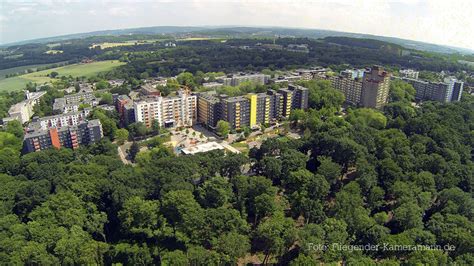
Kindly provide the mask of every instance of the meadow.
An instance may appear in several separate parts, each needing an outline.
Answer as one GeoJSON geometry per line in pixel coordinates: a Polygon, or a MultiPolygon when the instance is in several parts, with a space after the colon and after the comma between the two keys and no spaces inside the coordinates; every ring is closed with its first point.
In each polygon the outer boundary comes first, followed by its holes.
{"type": "Polygon", "coordinates": [[[106,42],[98,44],[95,44],[90,47],[91,49],[96,47],[100,47],[100,49],[105,49],[110,48],[123,46],[127,46],[138,45],[156,43],[154,42],[163,41],[161,40],[156,40],[152,39],[150,40],[133,40],[121,42],[106,42]]]}
{"type": "Polygon", "coordinates": [[[109,71],[118,66],[125,64],[125,63],[115,60],[109,60],[107,61],[100,61],[89,63],[81,63],[64,66],[36,72],[26,74],[10,78],[0,80],[0,91],[9,91],[20,90],[24,88],[30,82],[41,84],[51,82],[54,80],[47,75],[54,71],[58,73],[58,77],[62,76],[83,77],[91,77],[96,75],[100,73],[109,71]]]}

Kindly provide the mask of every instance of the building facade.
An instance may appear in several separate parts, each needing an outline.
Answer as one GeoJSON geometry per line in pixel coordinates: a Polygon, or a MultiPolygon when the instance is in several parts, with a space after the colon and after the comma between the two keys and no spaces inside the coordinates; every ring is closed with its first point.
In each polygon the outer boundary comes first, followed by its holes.
{"type": "Polygon", "coordinates": [[[400,77],[406,78],[417,79],[418,79],[419,75],[419,72],[412,69],[404,69],[399,71],[400,77]]]}
{"type": "Polygon", "coordinates": [[[238,129],[244,127],[254,127],[259,125],[277,121],[289,117],[292,109],[308,109],[308,98],[309,92],[307,88],[300,86],[291,85],[287,88],[282,88],[277,91],[268,89],[267,93],[250,93],[244,96],[230,97],[226,95],[218,95],[214,92],[207,92],[198,95],[198,122],[203,124],[209,127],[214,128],[219,120],[227,121],[233,129],[238,129]]]}
{"type": "Polygon", "coordinates": [[[87,116],[90,114],[91,110],[90,108],[85,108],[84,110],[76,112],[58,115],[50,116],[39,118],[33,118],[32,122],[27,126],[30,128],[38,128],[42,130],[46,130],[50,128],[55,128],[71,126],[75,126],[87,120],[87,116]]]}
{"type": "Polygon", "coordinates": [[[370,70],[365,72],[363,77],[361,98],[360,105],[364,107],[380,109],[387,103],[389,94],[390,78],[390,74],[383,69],[383,68],[379,66],[375,66],[370,70]]]}
{"type": "Polygon", "coordinates": [[[119,95],[116,100],[115,105],[117,111],[119,115],[120,123],[122,127],[125,127],[134,122],[135,122],[135,112],[133,102],[128,96],[124,95],[119,95]]]}
{"type": "Polygon", "coordinates": [[[155,119],[160,126],[169,128],[172,127],[191,126],[194,124],[196,117],[197,101],[197,97],[186,91],[179,91],[177,96],[173,97],[151,97],[134,103],[134,113],[136,122],[143,122],[147,127],[151,127],[155,119]]]}
{"type": "Polygon", "coordinates": [[[9,117],[3,119],[4,124],[5,123],[12,120],[19,120],[22,124],[28,122],[34,113],[33,109],[35,105],[39,103],[40,99],[47,93],[46,91],[34,92],[25,91],[25,100],[22,101],[11,106],[8,111],[9,117]]]}
{"type": "Polygon", "coordinates": [[[221,115],[219,120],[223,120],[229,123],[231,128],[241,128],[246,126],[250,126],[250,101],[247,97],[243,96],[236,97],[221,98],[221,109],[220,113],[221,115]]]}
{"type": "Polygon", "coordinates": [[[362,86],[362,78],[358,78],[354,79],[351,74],[350,76],[339,75],[337,76],[332,76],[328,78],[331,82],[333,88],[340,91],[344,94],[346,102],[357,105],[361,102],[362,86]]]}
{"type": "Polygon", "coordinates": [[[259,74],[241,74],[229,75],[226,77],[219,79],[220,82],[227,86],[237,86],[241,84],[243,82],[247,82],[247,81],[251,82],[255,84],[260,84],[262,85],[267,83],[270,78],[270,76],[263,74],[257,73],[259,74]]]}
{"type": "Polygon", "coordinates": [[[215,128],[217,124],[219,118],[220,104],[220,100],[216,96],[215,92],[209,92],[205,93],[198,94],[197,103],[198,103],[197,108],[197,121],[201,123],[210,128],[215,128]]]}
{"type": "Polygon", "coordinates": [[[102,139],[103,135],[101,124],[99,120],[91,120],[89,121],[84,121],[74,126],[52,127],[45,130],[43,129],[39,129],[27,131],[24,138],[24,148],[25,152],[32,152],[52,148],[59,148],[63,147],[75,149],[82,145],[86,145],[94,143],[102,139]]]}
{"type": "Polygon", "coordinates": [[[425,81],[417,79],[405,78],[400,79],[410,84],[415,88],[416,92],[415,98],[418,100],[423,100],[443,102],[459,101],[461,98],[463,87],[463,82],[458,81],[455,79],[450,77],[445,79],[444,82],[437,82],[425,81]]]}

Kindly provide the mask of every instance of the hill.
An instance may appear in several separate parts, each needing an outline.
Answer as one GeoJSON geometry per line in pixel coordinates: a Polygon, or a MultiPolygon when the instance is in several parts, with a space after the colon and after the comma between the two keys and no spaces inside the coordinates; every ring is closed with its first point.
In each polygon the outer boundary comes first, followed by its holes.
{"type": "Polygon", "coordinates": [[[446,53],[474,54],[473,50],[463,48],[440,45],[410,40],[398,38],[365,34],[335,31],[327,30],[294,28],[272,27],[253,27],[231,26],[220,27],[218,26],[196,27],[164,26],[157,26],[155,27],[149,27],[109,30],[97,31],[85,33],[72,34],[60,36],[39,39],[24,41],[2,45],[3,47],[31,43],[42,43],[55,42],[101,35],[110,36],[115,36],[133,34],[168,34],[172,35],[187,34],[199,34],[211,36],[225,37],[272,37],[276,36],[291,37],[325,38],[328,37],[343,37],[372,39],[396,44],[404,47],[408,49],[413,49],[431,52],[446,53]]]}

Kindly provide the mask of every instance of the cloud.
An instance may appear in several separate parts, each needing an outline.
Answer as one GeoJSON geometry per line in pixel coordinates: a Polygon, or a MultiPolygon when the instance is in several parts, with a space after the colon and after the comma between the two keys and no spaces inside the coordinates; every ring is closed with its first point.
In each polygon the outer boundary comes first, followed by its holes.
{"type": "Polygon", "coordinates": [[[111,7],[113,8],[109,8],[108,13],[109,15],[121,17],[125,17],[134,15],[135,11],[135,8],[131,7],[111,7]]]}
{"type": "Polygon", "coordinates": [[[10,1],[0,0],[1,42],[7,42],[78,32],[84,32],[98,30],[167,25],[187,25],[191,26],[214,25],[271,26],[311,28],[353,32],[397,37],[474,49],[474,22],[473,18],[474,1],[464,0],[335,0],[253,0],[160,0],[156,1],[146,0],[92,0],[76,1],[44,0],[10,1]]]}

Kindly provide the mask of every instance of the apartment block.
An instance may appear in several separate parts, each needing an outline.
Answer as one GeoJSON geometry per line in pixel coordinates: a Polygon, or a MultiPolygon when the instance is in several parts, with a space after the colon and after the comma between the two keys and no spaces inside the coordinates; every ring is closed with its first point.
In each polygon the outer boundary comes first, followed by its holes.
{"type": "Polygon", "coordinates": [[[291,109],[307,109],[308,107],[309,93],[309,89],[302,86],[289,84],[288,87],[288,91],[289,89],[292,93],[292,105],[291,109]]]}
{"type": "Polygon", "coordinates": [[[459,81],[455,81],[454,83],[453,90],[452,94],[451,101],[460,101],[462,95],[464,84],[463,82],[459,81]]]}
{"type": "Polygon", "coordinates": [[[213,129],[217,124],[219,118],[220,106],[220,100],[216,95],[215,91],[213,92],[208,92],[199,94],[197,100],[197,121],[213,129]]]}
{"type": "Polygon", "coordinates": [[[158,121],[160,126],[169,128],[171,127],[192,126],[194,123],[196,118],[197,98],[195,95],[191,95],[190,92],[184,91],[179,91],[177,96],[171,97],[151,97],[141,101],[135,102],[134,104],[135,122],[143,122],[147,127],[151,127],[154,120],[158,121]]]}
{"type": "Polygon", "coordinates": [[[125,127],[130,124],[134,122],[135,122],[135,112],[133,102],[128,96],[124,95],[119,95],[116,100],[115,105],[116,109],[119,114],[120,123],[122,127],[125,127]]]}
{"type": "Polygon", "coordinates": [[[403,69],[399,71],[400,77],[405,78],[418,79],[419,73],[419,72],[412,69],[403,69]]]}
{"type": "Polygon", "coordinates": [[[9,117],[4,118],[3,121],[5,123],[12,120],[19,120],[22,124],[28,122],[34,113],[33,108],[36,104],[38,104],[40,100],[46,93],[46,91],[34,92],[25,91],[25,100],[22,101],[11,106],[8,111],[9,117]]]}
{"type": "Polygon", "coordinates": [[[281,118],[289,118],[291,112],[293,100],[292,95],[293,97],[293,94],[291,90],[283,88],[282,88],[277,91],[282,95],[282,103],[283,101],[281,112],[281,118]]]}
{"type": "Polygon", "coordinates": [[[90,114],[91,110],[90,108],[85,108],[84,110],[76,112],[58,115],[50,116],[39,118],[35,117],[32,121],[28,126],[30,128],[38,128],[42,130],[46,130],[52,128],[66,127],[71,126],[75,126],[87,120],[87,116],[90,114]]]}
{"type": "Polygon", "coordinates": [[[344,76],[341,71],[341,75],[331,76],[328,78],[332,85],[334,89],[341,91],[344,94],[346,102],[356,105],[361,102],[362,86],[362,78],[353,78],[353,75],[346,72],[344,76]]]}
{"type": "Polygon", "coordinates": [[[444,82],[434,82],[408,78],[400,78],[404,81],[410,84],[415,88],[416,92],[416,96],[415,96],[417,100],[423,100],[443,102],[459,101],[460,100],[463,88],[463,82],[458,81],[455,79],[450,77],[445,79],[444,82]]]}
{"type": "Polygon", "coordinates": [[[362,87],[361,99],[360,104],[364,107],[380,109],[387,103],[389,92],[390,78],[390,74],[383,69],[382,67],[378,66],[374,66],[370,70],[365,72],[363,80],[362,87]]]}
{"type": "Polygon", "coordinates": [[[73,126],[53,127],[46,129],[37,128],[35,129],[29,129],[25,135],[24,140],[24,148],[25,152],[32,152],[52,148],[59,148],[63,147],[75,149],[82,145],[86,145],[94,143],[98,141],[103,137],[102,127],[99,120],[92,120],[88,121],[84,121],[73,126]]]}
{"type": "Polygon", "coordinates": [[[308,109],[308,89],[302,86],[290,85],[286,88],[282,88],[277,91],[268,89],[267,93],[250,93],[244,96],[230,97],[226,95],[217,95],[216,92],[209,92],[198,94],[198,122],[203,124],[213,129],[219,120],[223,120],[228,122],[232,128],[236,129],[244,127],[254,127],[259,125],[276,121],[289,117],[292,109],[308,109]]]}
{"type": "Polygon", "coordinates": [[[82,88],[79,93],[69,95],[65,95],[63,98],[56,98],[53,104],[53,112],[60,114],[64,114],[74,112],[78,112],[81,105],[88,105],[92,107],[99,105],[100,99],[95,97],[94,91],[90,88],[82,88]]]}
{"type": "Polygon", "coordinates": [[[267,83],[271,76],[267,75],[258,73],[259,74],[244,74],[243,73],[239,74],[229,75],[223,78],[219,79],[220,82],[227,86],[237,86],[241,84],[242,82],[246,82],[248,81],[256,84],[260,84],[262,85],[267,83]]]}
{"type": "Polygon", "coordinates": [[[269,90],[268,89],[267,94],[269,98],[270,108],[269,113],[270,121],[272,122],[278,120],[282,118],[283,102],[284,100],[283,95],[274,90],[269,90]]]}
{"type": "Polygon", "coordinates": [[[246,126],[250,126],[250,116],[251,112],[250,100],[245,96],[236,96],[238,97],[221,98],[221,118],[226,121],[230,124],[231,128],[241,128],[246,126]]]}

